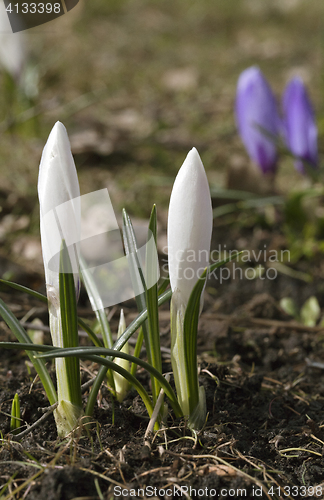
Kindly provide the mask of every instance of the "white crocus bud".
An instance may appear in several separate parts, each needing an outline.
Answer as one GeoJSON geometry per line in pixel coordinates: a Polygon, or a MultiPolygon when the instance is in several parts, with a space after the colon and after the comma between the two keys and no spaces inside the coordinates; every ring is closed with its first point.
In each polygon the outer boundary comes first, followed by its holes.
{"type": "Polygon", "coordinates": [[[197,364],[195,353],[196,349],[196,340],[194,340],[194,351],[192,352],[192,342],[187,336],[193,334],[184,329],[184,320],[188,303],[192,290],[209,262],[209,258],[213,219],[211,200],[207,177],[197,149],[193,148],[188,154],[175,180],[170,199],[168,219],[168,248],[169,272],[171,287],[173,293],[171,301],[171,359],[178,400],[184,415],[188,420],[188,426],[197,429],[201,428],[204,422],[206,413],[205,396],[203,388],[199,388],[197,364]]]}
{"type": "Polygon", "coordinates": [[[208,266],[213,222],[212,206],[208,182],[204,167],[195,147],[188,154],[175,180],[170,199],[168,219],[168,250],[169,272],[172,292],[178,294],[178,300],[186,306],[193,288],[204,269],[208,266]]]}
{"type": "MultiPolygon", "coordinates": [[[[68,247],[69,255],[74,276],[77,295],[79,290],[78,257],[78,249],[80,238],[81,215],[80,206],[80,192],[77,174],[66,129],[61,122],[57,122],[51,132],[44,148],[39,168],[38,191],[40,206],[40,230],[48,300],[49,305],[50,326],[53,346],[64,347],[60,305],[59,285],[60,255],[63,239],[68,247]]],[[[56,358],[56,370],[59,407],[55,411],[55,417],[59,436],[64,436],[72,430],[81,414],[82,410],[77,401],[81,402],[81,395],[72,394],[69,382],[67,366],[68,361],[64,358],[56,358]]]]}
{"type": "Polygon", "coordinates": [[[38,188],[38,193],[40,205],[40,230],[46,282],[48,290],[48,295],[53,296],[53,303],[59,303],[59,257],[63,238],[69,249],[69,255],[76,282],[76,291],[78,291],[78,261],[77,257],[80,237],[81,214],[80,207],[80,189],[76,170],[66,129],[62,123],[58,122],[53,127],[43,151],[39,169],[38,188]]]}
{"type": "MultiPolygon", "coordinates": [[[[114,372],[114,378],[117,401],[122,402],[130,388],[130,384],[123,376],[116,372],[114,372]]],[[[126,324],[123,309],[121,309],[120,316],[117,338],[118,338],[123,334],[126,329],[126,324]]],[[[130,364],[128,360],[120,358],[115,358],[114,362],[118,365],[123,368],[129,372],[130,370],[130,364]]],[[[129,344],[127,341],[124,346],[120,351],[121,353],[129,354],[129,344]]]]}
{"type": "MultiPolygon", "coordinates": [[[[20,32],[14,33],[13,34],[8,15],[6,11],[6,6],[3,1],[0,1],[0,69],[7,71],[18,83],[20,79],[26,62],[26,36],[20,32]]],[[[15,17],[15,10],[10,14],[15,17]]],[[[15,23],[18,23],[18,19],[15,19],[15,23]]]]}

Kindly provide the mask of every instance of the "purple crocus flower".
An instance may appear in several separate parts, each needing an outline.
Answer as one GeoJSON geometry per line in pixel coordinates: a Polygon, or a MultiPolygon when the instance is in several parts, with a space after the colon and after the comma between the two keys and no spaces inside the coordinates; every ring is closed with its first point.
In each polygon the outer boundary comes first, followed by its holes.
{"type": "Polygon", "coordinates": [[[305,86],[300,78],[294,77],[287,85],[283,94],[284,130],[284,135],[287,146],[294,155],[299,158],[295,162],[295,167],[300,173],[305,173],[303,160],[315,168],[317,168],[318,159],[317,142],[317,127],[315,121],[314,113],[305,86]]]}
{"type": "Polygon", "coordinates": [[[278,136],[280,127],[280,121],[275,98],[269,85],[258,67],[253,66],[242,72],[238,81],[235,110],[237,126],[241,137],[247,151],[250,157],[260,168],[264,174],[269,173],[275,173],[277,160],[277,151],[276,140],[278,136]]]}

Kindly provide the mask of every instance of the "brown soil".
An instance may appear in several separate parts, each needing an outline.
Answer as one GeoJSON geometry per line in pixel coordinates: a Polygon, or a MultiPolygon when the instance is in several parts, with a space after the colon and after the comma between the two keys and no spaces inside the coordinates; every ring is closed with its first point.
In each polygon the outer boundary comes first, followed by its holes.
{"type": "MultiPolygon", "coordinates": [[[[216,300],[207,292],[205,310],[201,317],[198,350],[201,369],[200,381],[206,388],[208,419],[205,427],[198,436],[193,436],[182,421],[175,421],[170,411],[166,427],[151,437],[151,450],[143,441],[148,420],[145,409],[135,391],[131,391],[123,404],[112,404],[107,388],[103,387],[93,420],[98,423],[87,433],[81,433],[73,439],[57,440],[53,416],[17,443],[8,436],[11,402],[15,392],[19,394],[24,422],[30,425],[42,415],[39,409],[48,405],[39,382],[33,384],[26,368],[24,353],[0,351],[1,383],[0,401],[2,442],[0,453],[0,469],[1,485],[12,479],[2,498],[24,498],[34,500],[53,500],[131,498],[230,498],[288,498],[323,497],[324,391],[322,369],[308,366],[306,359],[323,360],[323,331],[318,327],[305,327],[291,320],[278,306],[278,300],[292,289],[300,302],[316,291],[316,282],[306,290],[304,284],[279,274],[276,280],[263,281],[264,293],[257,293],[261,280],[227,281],[217,288],[222,292],[216,300]],[[13,494],[21,486],[20,493],[13,494]]],[[[37,304],[7,290],[5,299],[16,306],[18,316],[37,304]]],[[[164,311],[161,327],[163,345],[169,346],[168,322],[164,311]]],[[[1,326],[1,340],[11,338],[6,328],[1,326]]],[[[143,384],[148,384],[148,376],[141,371],[137,374],[143,384]]],[[[166,352],[164,370],[170,371],[169,356],[166,352]]],[[[128,308],[128,318],[134,316],[135,310],[128,308]]],[[[89,376],[83,370],[83,382],[89,376]]]]}

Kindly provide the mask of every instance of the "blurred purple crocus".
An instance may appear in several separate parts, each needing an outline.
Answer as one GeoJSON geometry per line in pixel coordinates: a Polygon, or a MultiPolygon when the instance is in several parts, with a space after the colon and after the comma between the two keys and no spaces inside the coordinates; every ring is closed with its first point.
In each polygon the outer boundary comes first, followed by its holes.
{"type": "Polygon", "coordinates": [[[299,158],[295,162],[295,169],[302,173],[305,173],[304,162],[317,169],[318,160],[317,141],[317,127],[315,122],[315,118],[311,103],[304,84],[300,78],[294,77],[286,86],[283,96],[283,108],[284,118],[283,122],[284,130],[284,135],[287,146],[294,155],[299,158]]]}
{"type": "Polygon", "coordinates": [[[261,71],[258,67],[254,66],[243,71],[238,80],[235,110],[237,126],[242,140],[250,157],[260,168],[264,174],[269,173],[275,173],[277,164],[277,148],[276,141],[279,134],[280,126],[280,121],[275,98],[271,89],[261,71]]]}

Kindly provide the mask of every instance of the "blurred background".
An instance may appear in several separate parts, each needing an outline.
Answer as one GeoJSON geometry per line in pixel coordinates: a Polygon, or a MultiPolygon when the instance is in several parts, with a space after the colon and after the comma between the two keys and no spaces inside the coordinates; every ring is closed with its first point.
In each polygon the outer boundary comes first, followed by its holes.
{"type": "MultiPolygon", "coordinates": [[[[16,70],[9,70],[2,59],[0,77],[0,244],[1,273],[10,279],[16,278],[19,269],[41,272],[37,179],[40,156],[52,126],[58,120],[63,122],[68,131],[79,176],[82,194],[104,187],[108,188],[117,216],[124,206],[132,217],[147,219],[153,203],[157,204],[160,226],[165,231],[168,202],[174,178],[188,151],[195,145],[201,155],[212,189],[231,188],[262,194],[267,193],[267,182],[257,168],[252,165],[236,130],[234,108],[237,79],[248,66],[258,65],[272,87],[279,102],[286,83],[294,75],[300,76],[306,85],[315,110],[319,132],[319,155],[323,157],[324,110],[323,105],[323,3],[316,0],[143,0],[80,0],[79,4],[67,14],[45,25],[22,32],[19,36],[16,70]]],[[[294,170],[292,158],[282,155],[273,193],[286,196],[294,190],[309,189],[311,181],[294,170]]],[[[276,227],[278,217],[269,206],[262,214],[262,221],[244,217],[239,228],[260,224],[269,229],[276,227]]],[[[241,216],[236,212],[220,219],[218,233],[229,231],[241,216]]],[[[216,208],[227,201],[221,200],[214,198],[216,208]]]]}

